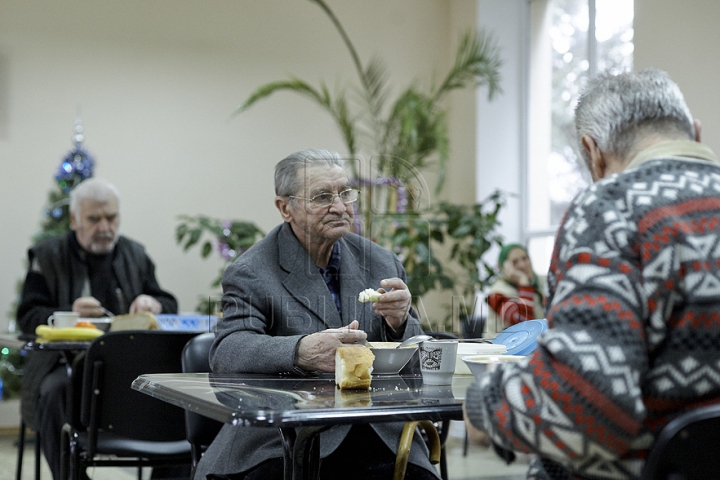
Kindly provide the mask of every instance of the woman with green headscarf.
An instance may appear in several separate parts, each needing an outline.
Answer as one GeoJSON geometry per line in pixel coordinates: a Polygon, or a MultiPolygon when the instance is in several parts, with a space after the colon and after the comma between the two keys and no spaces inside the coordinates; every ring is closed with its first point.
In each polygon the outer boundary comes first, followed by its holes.
{"type": "Polygon", "coordinates": [[[540,280],[533,270],[531,261],[527,249],[522,245],[513,243],[506,245],[502,248],[498,258],[498,266],[501,271],[501,276],[491,288],[488,298],[489,311],[484,336],[490,339],[508,327],[527,320],[545,317],[543,287],[539,284],[540,280]]]}

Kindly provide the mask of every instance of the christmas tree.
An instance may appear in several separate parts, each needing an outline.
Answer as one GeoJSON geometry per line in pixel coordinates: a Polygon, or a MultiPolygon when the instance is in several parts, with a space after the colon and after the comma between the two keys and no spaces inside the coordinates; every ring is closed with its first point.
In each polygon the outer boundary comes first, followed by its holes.
{"type": "MultiPolygon", "coordinates": [[[[48,204],[44,211],[44,217],[41,223],[41,231],[34,236],[33,243],[54,236],[63,234],[70,230],[69,203],[69,192],[82,181],[93,176],[94,159],[82,145],[84,139],[82,121],[78,115],[75,124],[73,139],[74,146],[63,158],[55,174],[56,186],[48,193],[48,204]]],[[[0,353],[0,399],[16,398],[20,396],[23,357],[24,352],[8,348],[1,348],[0,353]]],[[[14,333],[17,329],[15,322],[17,301],[9,313],[11,318],[8,330],[14,333]]],[[[17,291],[19,296],[23,286],[23,281],[18,281],[17,291]]]]}
{"type": "Polygon", "coordinates": [[[78,116],[75,125],[75,133],[73,137],[74,146],[63,158],[55,174],[55,180],[57,184],[54,189],[49,192],[48,199],[48,205],[45,211],[45,215],[40,232],[34,237],[36,242],[42,239],[62,234],[70,230],[69,205],[69,192],[82,181],[93,176],[94,159],[82,145],[84,139],[82,122],[78,116]]]}

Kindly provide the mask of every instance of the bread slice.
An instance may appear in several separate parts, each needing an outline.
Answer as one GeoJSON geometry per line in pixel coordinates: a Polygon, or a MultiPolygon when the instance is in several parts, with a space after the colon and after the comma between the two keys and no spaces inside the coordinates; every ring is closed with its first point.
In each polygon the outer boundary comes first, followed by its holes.
{"type": "Polygon", "coordinates": [[[150,312],[140,312],[142,313],[133,314],[119,315],[114,317],[111,324],[110,331],[137,330],[159,330],[160,328],[156,316],[150,312]]]}
{"type": "Polygon", "coordinates": [[[349,389],[360,389],[369,390],[371,382],[372,365],[375,357],[369,348],[362,346],[343,346],[336,349],[335,366],[335,380],[337,387],[342,390],[349,389]]]}
{"type": "Polygon", "coordinates": [[[371,302],[378,302],[382,294],[379,292],[371,288],[368,288],[359,293],[358,301],[362,303],[371,302]]]}

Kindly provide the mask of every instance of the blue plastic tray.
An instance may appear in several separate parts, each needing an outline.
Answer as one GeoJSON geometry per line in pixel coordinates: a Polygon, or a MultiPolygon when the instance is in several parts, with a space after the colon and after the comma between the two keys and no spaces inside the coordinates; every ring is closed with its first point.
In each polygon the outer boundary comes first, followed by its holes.
{"type": "Polygon", "coordinates": [[[537,347],[537,337],[542,333],[547,330],[548,326],[545,319],[529,320],[512,326],[497,335],[491,342],[495,344],[501,344],[507,346],[507,355],[527,355],[533,352],[537,347]]]}
{"type": "Polygon", "coordinates": [[[174,331],[191,331],[204,332],[213,331],[218,316],[200,315],[188,315],[166,314],[158,314],[156,317],[161,330],[174,331]]]}

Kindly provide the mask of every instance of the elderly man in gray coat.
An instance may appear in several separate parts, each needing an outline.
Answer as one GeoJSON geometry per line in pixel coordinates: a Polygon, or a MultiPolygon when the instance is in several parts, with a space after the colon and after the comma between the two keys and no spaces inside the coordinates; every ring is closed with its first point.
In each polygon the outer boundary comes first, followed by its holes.
{"type": "MultiPolygon", "coordinates": [[[[223,276],[223,320],[218,323],[216,338],[209,355],[214,373],[286,373],[304,375],[310,372],[334,372],[335,350],[341,345],[362,343],[366,338],[371,341],[396,341],[422,332],[405,281],[405,271],[395,254],[351,232],[354,220],[353,204],[358,198],[358,191],[351,186],[348,175],[338,154],[322,150],[307,150],[292,154],[277,164],[275,171],[276,206],[284,222],[230,265],[223,276]],[[360,304],[357,300],[359,291],[378,287],[382,294],[378,302],[360,304]]],[[[320,434],[320,479],[384,479],[393,477],[395,455],[404,423],[336,426],[320,434]]],[[[195,479],[268,479],[283,478],[282,445],[278,432],[272,429],[238,427],[225,425],[199,463],[195,479]]],[[[437,473],[430,463],[426,446],[416,434],[405,478],[436,479],[437,473]]]]}

